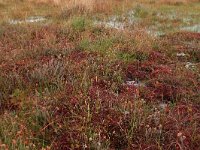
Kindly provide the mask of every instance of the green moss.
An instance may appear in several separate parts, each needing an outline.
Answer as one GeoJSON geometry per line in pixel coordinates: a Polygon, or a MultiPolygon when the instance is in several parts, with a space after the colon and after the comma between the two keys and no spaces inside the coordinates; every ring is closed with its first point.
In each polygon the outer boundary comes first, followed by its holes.
{"type": "Polygon", "coordinates": [[[78,49],[83,50],[89,50],[90,49],[90,45],[91,45],[89,40],[87,39],[85,39],[81,41],[80,42],[78,46],[78,49]]]}
{"type": "Polygon", "coordinates": [[[135,51],[137,52],[132,53],[134,52],[130,53],[126,52],[122,52],[118,53],[118,59],[120,59],[126,62],[135,61],[136,60],[143,61],[148,59],[148,55],[149,54],[145,53],[139,51],[135,51]]]}
{"type": "Polygon", "coordinates": [[[85,39],[79,42],[81,43],[78,44],[78,48],[82,50],[93,51],[103,52],[103,53],[107,51],[112,47],[114,43],[114,39],[112,38],[99,38],[101,39],[97,39],[96,41],[90,41],[87,39],[85,39]]]}
{"type": "Polygon", "coordinates": [[[76,17],[72,19],[71,25],[73,29],[74,30],[80,32],[85,31],[86,27],[88,24],[88,23],[84,17],[76,17]]]}
{"type": "Polygon", "coordinates": [[[145,18],[148,16],[148,11],[147,11],[139,5],[137,5],[135,9],[135,15],[136,17],[145,18]]]}
{"type": "Polygon", "coordinates": [[[128,62],[136,60],[135,56],[136,55],[123,52],[119,52],[121,53],[118,53],[118,59],[121,59],[123,61],[128,62]]]}

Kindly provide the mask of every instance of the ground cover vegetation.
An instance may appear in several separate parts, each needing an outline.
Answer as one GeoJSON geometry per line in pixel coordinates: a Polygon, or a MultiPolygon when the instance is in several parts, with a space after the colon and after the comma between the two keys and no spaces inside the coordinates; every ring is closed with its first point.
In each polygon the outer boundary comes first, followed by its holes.
{"type": "Polygon", "coordinates": [[[161,0],[157,1],[151,0],[139,0],[133,1],[129,0],[71,1],[34,1],[0,0],[0,54],[0,149],[5,150],[39,150],[71,150],[75,149],[98,150],[198,150],[200,141],[200,35],[199,31],[200,13],[200,1],[174,0],[161,0]]]}

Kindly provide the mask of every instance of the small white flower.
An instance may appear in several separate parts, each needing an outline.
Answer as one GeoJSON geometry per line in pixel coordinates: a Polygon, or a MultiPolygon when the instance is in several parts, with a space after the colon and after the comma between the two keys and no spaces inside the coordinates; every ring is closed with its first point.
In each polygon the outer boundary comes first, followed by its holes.
{"type": "Polygon", "coordinates": [[[166,109],[168,105],[164,103],[160,103],[159,106],[162,110],[165,110],[166,109]]]}
{"type": "Polygon", "coordinates": [[[137,84],[136,81],[126,81],[126,84],[130,86],[137,84]]]}
{"type": "Polygon", "coordinates": [[[186,54],[182,52],[181,53],[177,53],[176,56],[178,57],[182,57],[186,56],[186,54]]]}
{"type": "Polygon", "coordinates": [[[124,114],[127,115],[131,112],[128,111],[125,111],[124,114]]]}

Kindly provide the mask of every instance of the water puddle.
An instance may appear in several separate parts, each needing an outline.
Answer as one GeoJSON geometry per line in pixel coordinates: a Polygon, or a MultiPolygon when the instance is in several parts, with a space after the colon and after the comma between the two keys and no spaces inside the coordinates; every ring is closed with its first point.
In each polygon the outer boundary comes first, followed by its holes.
{"type": "Polygon", "coordinates": [[[139,87],[145,87],[146,86],[145,83],[143,83],[139,81],[127,81],[126,80],[125,85],[139,87]]]}
{"type": "Polygon", "coordinates": [[[29,23],[41,22],[46,20],[46,18],[41,16],[32,16],[30,17],[26,18],[28,19],[20,20],[10,20],[9,23],[12,24],[16,24],[29,23]]]}
{"type": "Polygon", "coordinates": [[[153,30],[151,29],[146,29],[146,31],[149,35],[157,37],[165,35],[165,32],[153,30]]]}
{"type": "MultiPolygon", "coordinates": [[[[138,25],[141,21],[142,23],[142,18],[136,17],[136,11],[134,10],[132,10],[128,12],[124,14],[123,14],[120,16],[112,16],[107,19],[107,21],[99,21],[95,20],[94,22],[94,25],[98,25],[103,26],[107,28],[110,28],[120,30],[124,31],[123,30],[127,29],[133,25],[138,25]]],[[[158,31],[157,26],[155,27],[151,27],[153,26],[146,28],[145,31],[145,33],[146,31],[149,35],[157,37],[164,35],[165,35],[165,33],[161,31],[158,31]]]]}
{"type": "Polygon", "coordinates": [[[192,16],[191,18],[185,17],[187,18],[182,18],[182,22],[186,24],[190,24],[193,20],[192,21],[192,16]]]}
{"type": "Polygon", "coordinates": [[[190,69],[192,70],[196,68],[196,65],[194,64],[195,63],[187,62],[185,66],[185,68],[190,69]]]}
{"type": "MultiPolygon", "coordinates": [[[[145,30],[147,34],[148,34],[155,37],[159,37],[164,35],[168,33],[169,32],[183,31],[200,32],[200,24],[192,25],[194,26],[189,26],[193,21],[191,14],[187,15],[188,16],[183,16],[183,14],[178,14],[180,13],[172,11],[167,13],[163,13],[159,12],[156,14],[156,17],[163,19],[170,20],[170,21],[179,20],[181,24],[185,26],[186,27],[174,26],[173,26],[172,22],[167,23],[165,24],[158,22],[154,25],[147,26],[145,30]]],[[[116,15],[110,17],[106,20],[100,20],[102,21],[95,20],[94,23],[96,25],[100,25],[105,27],[108,28],[116,29],[122,31],[136,25],[136,26],[143,22],[143,18],[137,16],[137,10],[135,9],[132,10],[127,12],[121,15],[120,16],[116,15]]]]}
{"type": "Polygon", "coordinates": [[[110,17],[105,21],[99,21],[95,20],[94,23],[95,25],[99,25],[103,26],[107,28],[111,28],[119,30],[123,30],[134,24],[137,24],[140,20],[140,18],[136,17],[135,18],[135,13],[132,9],[132,11],[130,11],[126,13],[125,13],[120,16],[115,15],[110,17]]]}
{"type": "Polygon", "coordinates": [[[125,28],[125,23],[121,22],[111,21],[95,21],[94,23],[95,25],[99,25],[103,26],[107,28],[111,28],[119,30],[124,30],[125,28]]]}
{"type": "Polygon", "coordinates": [[[186,27],[182,27],[181,30],[195,32],[200,33],[200,24],[196,24],[196,25],[186,27]]]}
{"type": "Polygon", "coordinates": [[[175,12],[171,12],[169,13],[165,14],[167,13],[157,13],[157,15],[156,15],[158,18],[170,20],[173,21],[171,20],[175,20],[179,18],[177,13],[175,12]]]}

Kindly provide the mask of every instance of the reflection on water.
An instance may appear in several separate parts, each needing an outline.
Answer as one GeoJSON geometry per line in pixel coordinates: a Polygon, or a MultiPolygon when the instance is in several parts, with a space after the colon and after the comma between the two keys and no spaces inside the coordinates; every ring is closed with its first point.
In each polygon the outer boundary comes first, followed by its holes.
{"type": "Polygon", "coordinates": [[[200,33],[200,24],[195,25],[181,28],[181,30],[189,31],[194,32],[200,33]]]}
{"type": "Polygon", "coordinates": [[[28,19],[22,20],[10,20],[9,23],[12,24],[18,24],[27,23],[31,23],[44,21],[47,19],[41,16],[32,16],[30,17],[26,18],[28,19]]]}
{"type": "MultiPolygon", "coordinates": [[[[189,13],[187,16],[180,13],[176,11],[171,11],[167,13],[157,12],[154,15],[157,19],[154,20],[159,20],[156,22],[154,22],[152,26],[151,22],[149,25],[147,24],[144,30],[150,35],[153,36],[157,37],[162,36],[168,33],[172,32],[183,31],[200,32],[200,24],[189,26],[191,24],[195,21],[192,16],[197,14],[195,14],[189,13]],[[168,21],[165,22],[167,23],[162,23],[163,19],[168,21]],[[178,21],[177,25],[173,25],[174,22],[178,21]],[[161,22],[159,22],[159,21],[161,18],[161,22]]],[[[144,18],[141,17],[137,15],[137,9],[133,9],[119,16],[115,15],[110,17],[106,20],[103,20],[99,21],[95,20],[94,24],[97,25],[101,25],[107,28],[111,28],[116,29],[122,31],[126,29],[128,30],[133,28],[129,28],[133,26],[138,26],[140,29],[140,24],[143,24],[143,20],[145,22],[144,18]]]]}
{"type": "Polygon", "coordinates": [[[121,22],[113,21],[95,21],[94,24],[97,25],[105,26],[107,28],[112,28],[120,30],[124,30],[125,26],[125,24],[121,22]]]}

